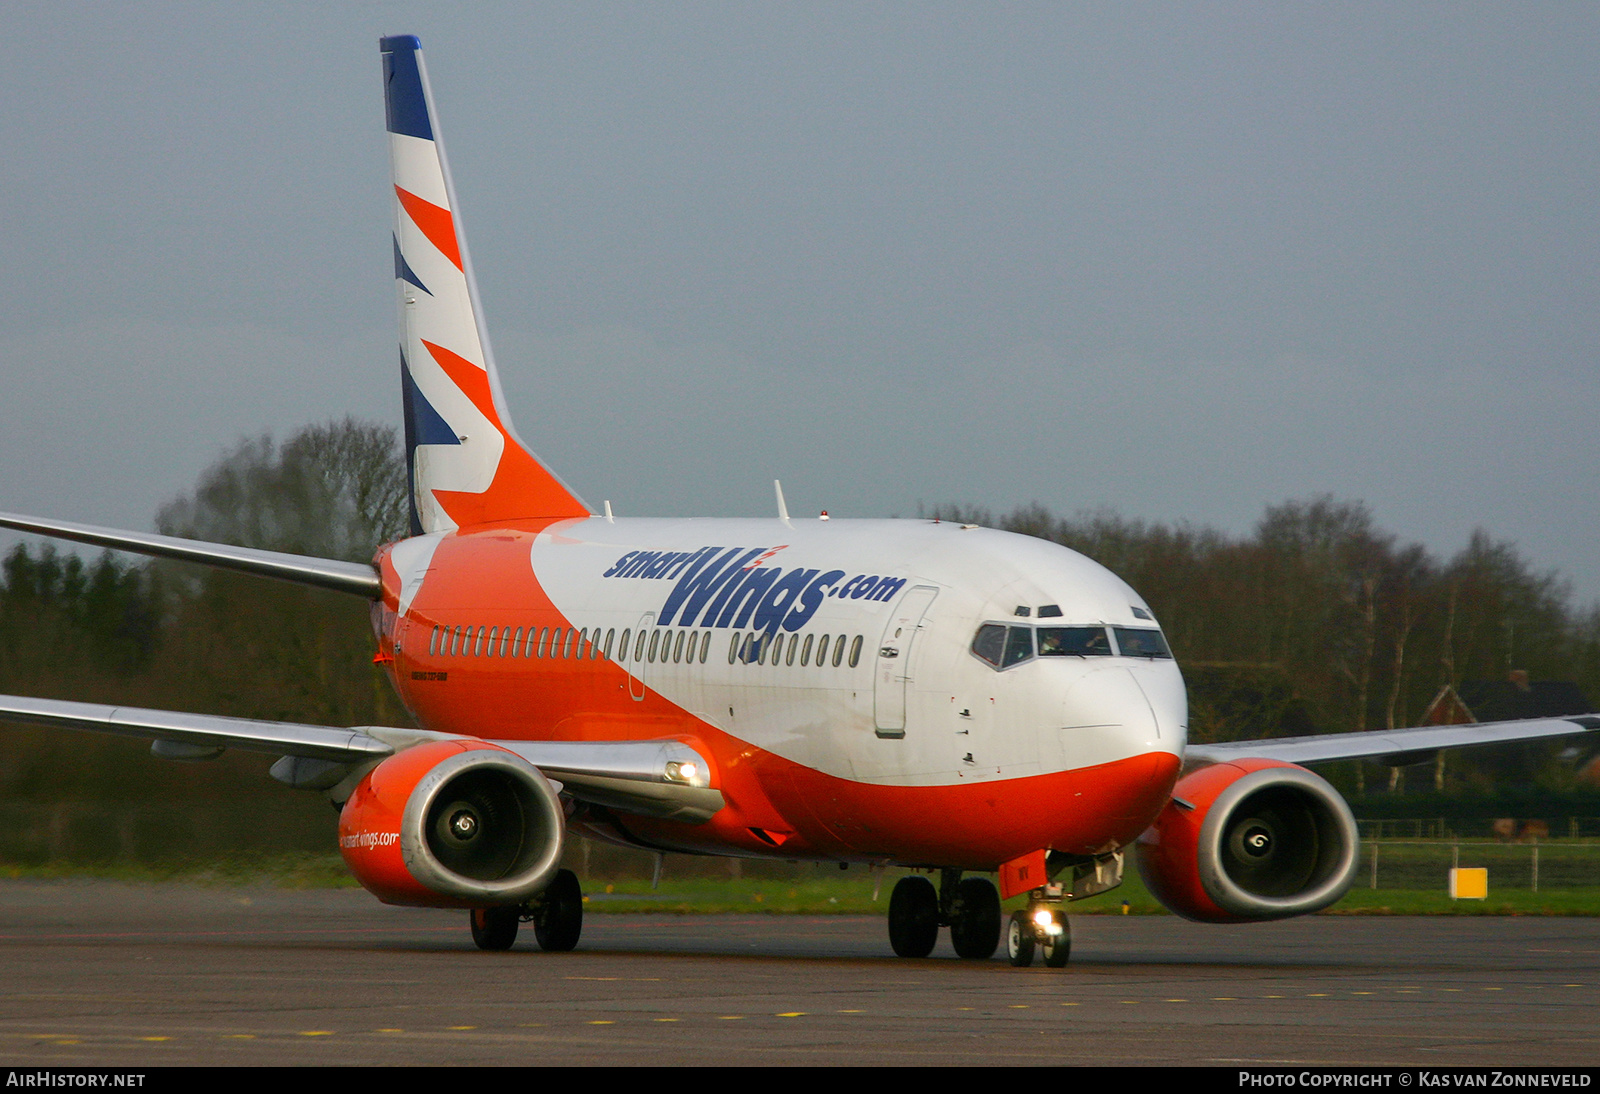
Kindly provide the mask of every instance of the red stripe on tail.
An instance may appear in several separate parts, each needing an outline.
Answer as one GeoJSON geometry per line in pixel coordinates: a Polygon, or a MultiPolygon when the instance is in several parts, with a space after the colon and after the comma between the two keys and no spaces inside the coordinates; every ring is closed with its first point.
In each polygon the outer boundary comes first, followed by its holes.
{"type": "Polygon", "coordinates": [[[463,265],[451,212],[412,194],[396,185],[395,190],[402,207],[425,236],[460,270],[463,265]]]}
{"type": "Polygon", "coordinates": [[[458,526],[464,527],[510,519],[583,517],[590,515],[587,509],[565,486],[506,431],[493,400],[488,373],[454,352],[424,340],[422,344],[461,392],[465,394],[502,435],[505,445],[490,487],[482,493],[434,490],[434,496],[458,526]]]}

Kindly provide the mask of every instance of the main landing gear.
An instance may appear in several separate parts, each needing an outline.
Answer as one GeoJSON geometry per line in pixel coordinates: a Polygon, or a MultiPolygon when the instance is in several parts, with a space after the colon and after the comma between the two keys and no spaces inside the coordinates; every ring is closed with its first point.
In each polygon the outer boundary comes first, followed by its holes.
{"type": "Polygon", "coordinates": [[[581,935],[583,910],[583,900],[579,881],[570,870],[559,871],[550,885],[530,902],[524,905],[474,909],[469,913],[473,941],[480,950],[509,950],[515,942],[521,922],[532,922],[536,939],[541,949],[551,952],[565,952],[574,949],[581,935]]]}
{"type": "MultiPolygon", "coordinates": [[[[962,959],[984,960],[993,956],[999,946],[1003,922],[999,895],[993,883],[982,877],[961,878],[960,869],[943,868],[938,892],[927,877],[915,874],[901,879],[892,891],[888,919],[890,941],[895,953],[902,957],[926,958],[935,948],[940,926],[949,926],[953,948],[962,959]]],[[[1032,890],[1027,908],[1014,912],[1004,927],[1007,955],[1012,966],[1029,967],[1038,953],[1047,967],[1062,968],[1068,963],[1071,947],[1070,923],[1065,912],[1065,887],[1058,882],[1032,890]]]]}
{"type": "Polygon", "coordinates": [[[1062,907],[1062,885],[1052,884],[1032,891],[1028,907],[1012,912],[1006,933],[1008,958],[1012,966],[1025,967],[1031,965],[1037,950],[1047,967],[1062,968],[1068,963],[1071,946],[1070,923],[1062,907]]]}
{"type": "Polygon", "coordinates": [[[941,882],[938,893],[927,877],[912,875],[901,879],[892,890],[888,920],[891,945],[898,956],[922,958],[929,955],[937,942],[939,927],[950,927],[952,945],[961,958],[983,960],[993,956],[999,945],[1002,923],[1000,899],[994,884],[985,877],[961,878],[961,870],[948,868],[941,871],[941,882]]]}

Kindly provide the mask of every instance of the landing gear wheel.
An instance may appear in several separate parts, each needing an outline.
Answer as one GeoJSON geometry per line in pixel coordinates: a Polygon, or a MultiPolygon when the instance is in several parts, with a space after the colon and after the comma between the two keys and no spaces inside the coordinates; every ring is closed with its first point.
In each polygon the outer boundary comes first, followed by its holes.
{"type": "Polygon", "coordinates": [[[573,950],[579,941],[582,927],[583,901],[580,883],[573,872],[564,869],[559,871],[551,883],[536,901],[533,911],[533,922],[536,940],[542,949],[548,952],[564,952],[573,950]]]}
{"type": "Polygon", "coordinates": [[[473,941],[479,949],[489,951],[503,951],[511,948],[518,934],[520,910],[513,905],[492,908],[474,909],[470,912],[470,922],[473,941]]]}
{"type": "Polygon", "coordinates": [[[961,881],[958,887],[956,911],[950,929],[952,943],[959,957],[984,961],[993,956],[999,945],[1002,926],[1001,901],[994,885],[988,878],[970,877],[961,881]]]}
{"type": "Polygon", "coordinates": [[[1035,946],[1034,927],[1028,912],[1024,910],[1019,910],[1012,913],[1007,928],[1007,950],[1010,964],[1015,967],[1029,967],[1033,962],[1035,946]]]}
{"type": "Polygon", "coordinates": [[[1068,963],[1071,946],[1070,923],[1065,913],[1058,911],[1052,912],[1053,925],[1047,932],[1041,942],[1042,957],[1046,966],[1052,968],[1062,968],[1068,963]]]}
{"type": "Polygon", "coordinates": [[[933,885],[928,879],[919,875],[903,877],[892,890],[888,919],[891,947],[898,956],[912,958],[928,957],[937,942],[939,924],[939,901],[933,885]]]}

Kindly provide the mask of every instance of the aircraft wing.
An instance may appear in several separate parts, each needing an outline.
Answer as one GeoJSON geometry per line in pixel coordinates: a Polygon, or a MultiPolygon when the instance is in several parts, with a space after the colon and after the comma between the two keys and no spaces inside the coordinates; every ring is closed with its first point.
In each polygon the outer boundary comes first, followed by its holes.
{"type": "Polygon", "coordinates": [[[381,595],[381,580],[371,565],[171,537],[157,534],[128,531],[0,512],[0,528],[12,529],[120,550],[201,564],[321,587],[375,599],[381,595]]]}
{"type": "Polygon", "coordinates": [[[1354,759],[1378,758],[1395,767],[1426,761],[1441,749],[1520,742],[1572,736],[1600,731],[1600,713],[1565,717],[1429,727],[1190,745],[1185,752],[1187,763],[1222,763],[1247,757],[1273,759],[1304,765],[1354,759]]]}
{"type": "MultiPolygon", "coordinates": [[[[154,740],[153,752],[167,759],[208,760],[228,748],[282,755],[271,771],[275,778],[301,789],[331,789],[358,765],[375,762],[412,745],[435,740],[475,740],[466,736],[395,727],[366,726],[346,728],[0,695],[0,720],[95,731],[154,740]]],[[[527,759],[572,798],[633,813],[696,822],[706,820],[723,807],[723,794],[709,785],[710,765],[689,746],[677,740],[549,741],[506,741],[487,741],[527,759]]]]}
{"type": "Polygon", "coordinates": [[[396,750],[393,746],[359,729],[342,729],[306,724],[266,721],[15,696],[0,696],[0,720],[97,731],[215,749],[233,748],[303,757],[340,763],[357,763],[385,757],[396,750]]]}

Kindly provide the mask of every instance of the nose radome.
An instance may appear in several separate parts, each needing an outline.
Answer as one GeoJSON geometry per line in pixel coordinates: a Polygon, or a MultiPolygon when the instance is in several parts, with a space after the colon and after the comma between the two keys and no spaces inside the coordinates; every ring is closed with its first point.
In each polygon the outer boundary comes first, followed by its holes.
{"type": "Polygon", "coordinates": [[[1158,737],[1160,728],[1146,695],[1128,670],[1120,666],[1107,666],[1093,670],[1070,686],[1064,697],[1062,726],[1065,730],[1119,727],[1136,736],[1158,737]]]}
{"type": "Polygon", "coordinates": [[[1110,748],[1127,756],[1150,751],[1182,752],[1186,730],[1186,696],[1180,675],[1173,669],[1169,672],[1136,672],[1120,665],[1107,665],[1093,670],[1071,685],[1063,696],[1062,743],[1069,753],[1079,750],[1073,744],[1099,754],[1110,748]]]}
{"type": "Polygon", "coordinates": [[[1181,674],[1173,662],[1165,662],[1150,666],[1151,671],[1129,671],[1145,696],[1157,724],[1163,749],[1181,754],[1186,742],[1188,721],[1187,692],[1181,674]]]}

